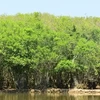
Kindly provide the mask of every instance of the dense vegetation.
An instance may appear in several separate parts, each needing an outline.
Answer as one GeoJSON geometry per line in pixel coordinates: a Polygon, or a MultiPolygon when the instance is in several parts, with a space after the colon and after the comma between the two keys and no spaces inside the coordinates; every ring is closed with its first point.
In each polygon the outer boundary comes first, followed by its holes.
{"type": "Polygon", "coordinates": [[[92,17],[79,17],[59,16],[59,17],[45,13],[43,14],[36,12],[37,13],[27,14],[18,14],[14,16],[10,16],[2,15],[0,17],[0,87],[1,89],[8,88],[16,88],[20,89],[31,88],[41,88],[41,89],[50,87],[61,88],[71,88],[75,87],[82,88],[95,88],[98,83],[99,86],[100,82],[100,18],[92,17]]]}

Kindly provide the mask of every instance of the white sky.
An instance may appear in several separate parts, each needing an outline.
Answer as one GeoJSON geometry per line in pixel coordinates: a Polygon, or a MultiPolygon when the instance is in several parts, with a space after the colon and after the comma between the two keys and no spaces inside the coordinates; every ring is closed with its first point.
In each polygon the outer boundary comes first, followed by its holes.
{"type": "Polygon", "coordinates": [[[100,17],[100,11],[99,13],[100,7],[100,0],[0,0],[0,16],[1,14],[5,14],[9,15],[8,14],[12,15],[13,13],[13,15],[17,13],[28,13],[39,12],[43,13],[44,12],[56,15],[60,15],[73,16],[96,16],[100,17]]]}

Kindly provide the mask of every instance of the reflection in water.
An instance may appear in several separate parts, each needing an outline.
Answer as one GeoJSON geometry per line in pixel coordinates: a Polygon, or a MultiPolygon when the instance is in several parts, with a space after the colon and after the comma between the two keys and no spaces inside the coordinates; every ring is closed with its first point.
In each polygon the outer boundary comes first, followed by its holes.
{"type": "Polygon", "coordinates": [[[83,96],[70,96],[66,94],[62,94],[64,95],[60,94],[61,95],[55,94],[35,94],[21,93],[11,93],[13,94],[9,93],[0,93],[0,100],[100,100],[100,96],[85,96],[87,95],[83,96]]]}

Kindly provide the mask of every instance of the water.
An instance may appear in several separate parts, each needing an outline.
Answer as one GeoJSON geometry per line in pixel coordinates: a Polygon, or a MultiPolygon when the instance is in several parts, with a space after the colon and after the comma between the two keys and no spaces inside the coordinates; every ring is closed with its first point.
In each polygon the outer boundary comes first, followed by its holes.
{"type": "Polygon", "coordinates": [[[61,95],[55,94],[47,94],[49,95],[45,94],[37,94],[33,95],[35,94],[21,93],[11,93],[13,94],[9,93],[0,93],[0,100],[100,100],[100,96],[85,96],[87,95],[83,96],[70,96],[66,94],[61,95]]]}

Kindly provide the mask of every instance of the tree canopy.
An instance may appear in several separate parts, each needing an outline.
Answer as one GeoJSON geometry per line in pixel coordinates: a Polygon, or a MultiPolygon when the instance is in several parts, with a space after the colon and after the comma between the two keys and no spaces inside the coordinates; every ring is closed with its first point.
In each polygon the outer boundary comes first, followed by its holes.
{"type": "Polygon", "coordinates": [[[18,87],[21,88],[40,88],[55,87],[68,88],[73,87],[71,83],[75,83],[74,80],[76,78],[79,84],[83,84],[85,85],[91,80],[96,80],[97,83],[100,84],[99,78],[100,74],[100,70],[99,72],[100,66],[100,18],[94,17],[73,17],[75,18],[68,16],[57,16],[51,15],[47,13],[43,13],[35,12],[36,13],[26,14],[20,14],[20,13],[13,16],[9,16],[3,15],[0,16],[0,81],[1,79],[0,88],[7,88],[11,87],[17,88],[19,85],[19,83],[23,85],[26,81],[26,83],[25,87],[18,87]],[[21,82],[24,77],[24,82],[21,82]]]}

